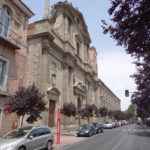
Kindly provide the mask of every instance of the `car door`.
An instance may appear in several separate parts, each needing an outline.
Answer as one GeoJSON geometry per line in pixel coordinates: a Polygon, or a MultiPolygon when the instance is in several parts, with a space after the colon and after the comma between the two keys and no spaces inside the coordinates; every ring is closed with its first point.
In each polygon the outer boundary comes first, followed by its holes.
{"type": "Polygon", "coordinates": [[[44,127],[43,129],[42,127],[42,133],[43,135],[41,137],[41,141],[43,145],[42,149],[43,148],[45,148],[47,146],[48,142],[48,141],[52,141],[53,143],[53,135],[51,131],[48,127],[44,127]]]}
{"type": "Polygon", "coordinates": [[[49,136],[47,132],[46,128],[41,128],[39,129],[41,133],[40,139],[41,145],[42,150],[44,148],[46,148],[48,140],[48,136],[49,136]]]}
{"type": "Polygon", "coordinates": [[[33,129],[29,135],[27,139],[27,141],[26,146],[27,146],[29,150],[40,150],[42,146],[41,137],[41,130],[38,128],[34,129],[33,129]]]}
{"type": "Polygon", "coordinates": [[[91,129],[94,136],[96,134],[96,130],[94,126],[91,126],[91,129]]]}

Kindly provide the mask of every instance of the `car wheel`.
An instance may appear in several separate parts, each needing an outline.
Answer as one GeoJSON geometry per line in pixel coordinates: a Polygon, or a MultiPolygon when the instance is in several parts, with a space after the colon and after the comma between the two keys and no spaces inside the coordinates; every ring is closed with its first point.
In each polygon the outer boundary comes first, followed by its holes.
{"type": "Polygon", "coordinates": [[[92,136],[90,132],[89,131],[88,137],[91,137],[92,136]]]}
{"type": "Polygon", "coordinates": [[[53,145],[52,141],[48,141],[47,146],[47,150],[52,150],[53,146],[53,145]]]}
{"type": "Polygon", "coordinates": [[[25,147],[21,147],[17,150],[26,150],[26,148],[25,147]]]}

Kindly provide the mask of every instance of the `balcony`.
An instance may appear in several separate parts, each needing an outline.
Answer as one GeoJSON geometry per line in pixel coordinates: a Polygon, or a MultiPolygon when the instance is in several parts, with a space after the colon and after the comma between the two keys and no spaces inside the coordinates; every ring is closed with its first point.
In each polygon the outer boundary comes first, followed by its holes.
{"type": "Polygon", "coordinates": [[[9,27],[1,22],[1,19],[0,22],[0,44],[4,45],[5,46],[10,47],[14,49],[19,49],[23,46],[24,47],[26,47],[25,41],[24,43],[23,40],[24,39],[22,35],[18,35],[15,31],[13,31],[11,27],[9,27]]]}

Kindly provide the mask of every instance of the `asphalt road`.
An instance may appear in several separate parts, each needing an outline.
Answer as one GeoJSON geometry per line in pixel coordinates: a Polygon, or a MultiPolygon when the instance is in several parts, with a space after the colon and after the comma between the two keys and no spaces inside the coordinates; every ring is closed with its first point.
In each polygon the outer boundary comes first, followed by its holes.
{"type": "Polygon", "coordinates": [[[77,143],[73,145],[67,145],[62,149],[65,150],[150,150],[150,129],[147,129],[139,127],[135,125],[131,125],[129,126],[123,127],[105,131],[103,135],[102,134],[91,137],[84,141],[77,143]]]}

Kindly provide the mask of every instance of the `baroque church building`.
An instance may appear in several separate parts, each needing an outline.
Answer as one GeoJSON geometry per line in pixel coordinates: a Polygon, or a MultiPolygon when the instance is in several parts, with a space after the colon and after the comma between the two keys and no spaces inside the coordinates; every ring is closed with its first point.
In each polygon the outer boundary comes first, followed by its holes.
{"type": "MultiPolygon", "coordinates": [[[[101,97],[105,98],[105,96],[101,95],[101,90],[104,86],[98,77],[97,66],[97,53],[95,48],[91,46],[91,40],[86,23],[82,14],[79,10],[75,8],[69,3],[67,1],[63,2],[59,2],[50,7],[47,0],[46,0],[45,5],[44,18],[30,24],[29,23],[27,37],[28,45],[27,66],[26,83],[26,87],[34,83],[35,83],[42,92],[45,93],[45,101],[47,104],[47,111],[43,113],[42,118],[39,123],[42,124],[46,124],[50,126],[54,126],[55,122],[55,114],[56,110],[62,107],[64,103],[71,103],[75,104],[78,109],[82,108],[87,104],[96,104],[99,108],[102,104],[101,97]]],[[[108,97],[107,98],[110,104],[114,104],[114,109],[111,105],[109,109],[120,110],[120,101],[111,91],[106,88],[108,97]]]]}
{"type": "MultiPolygon", "coordinates": [[[[86,104],[95,104],[98,108],[105,107],[109,110],[120,110],[120,99],[98,78],[97,63],[97,53],[95,48],[91,46],[91,39],[83,16],[81,12],[66,1],[64,2],[59,2],[50,7],[48,1],[50,0],[45,0],[44,18],[30,24],[29,25],[29,20],[34,14],[23,2],[22,0],[0,0],[0,135],[19,126],[19,118],[13,113],[8,113],[8,107],[7,105],[12,95],[21,87],[27,87],[34,83],[40,90],[45,95],[44,100],[47,105],[47,110],[42,113],[42,119],[35,123],[41,125],[55,126],[56,111],[62,108],[64,103],[73,103],[78,110],[85,107],[86,104]]],[[[63,115],[62,123],[67,123],[66,119],[63,115]]],[[[77,119],[74,118],[73,124],[77,124],[77,119]]],[[[25,121],[24,125],[26,125],[25,121]]]]}

